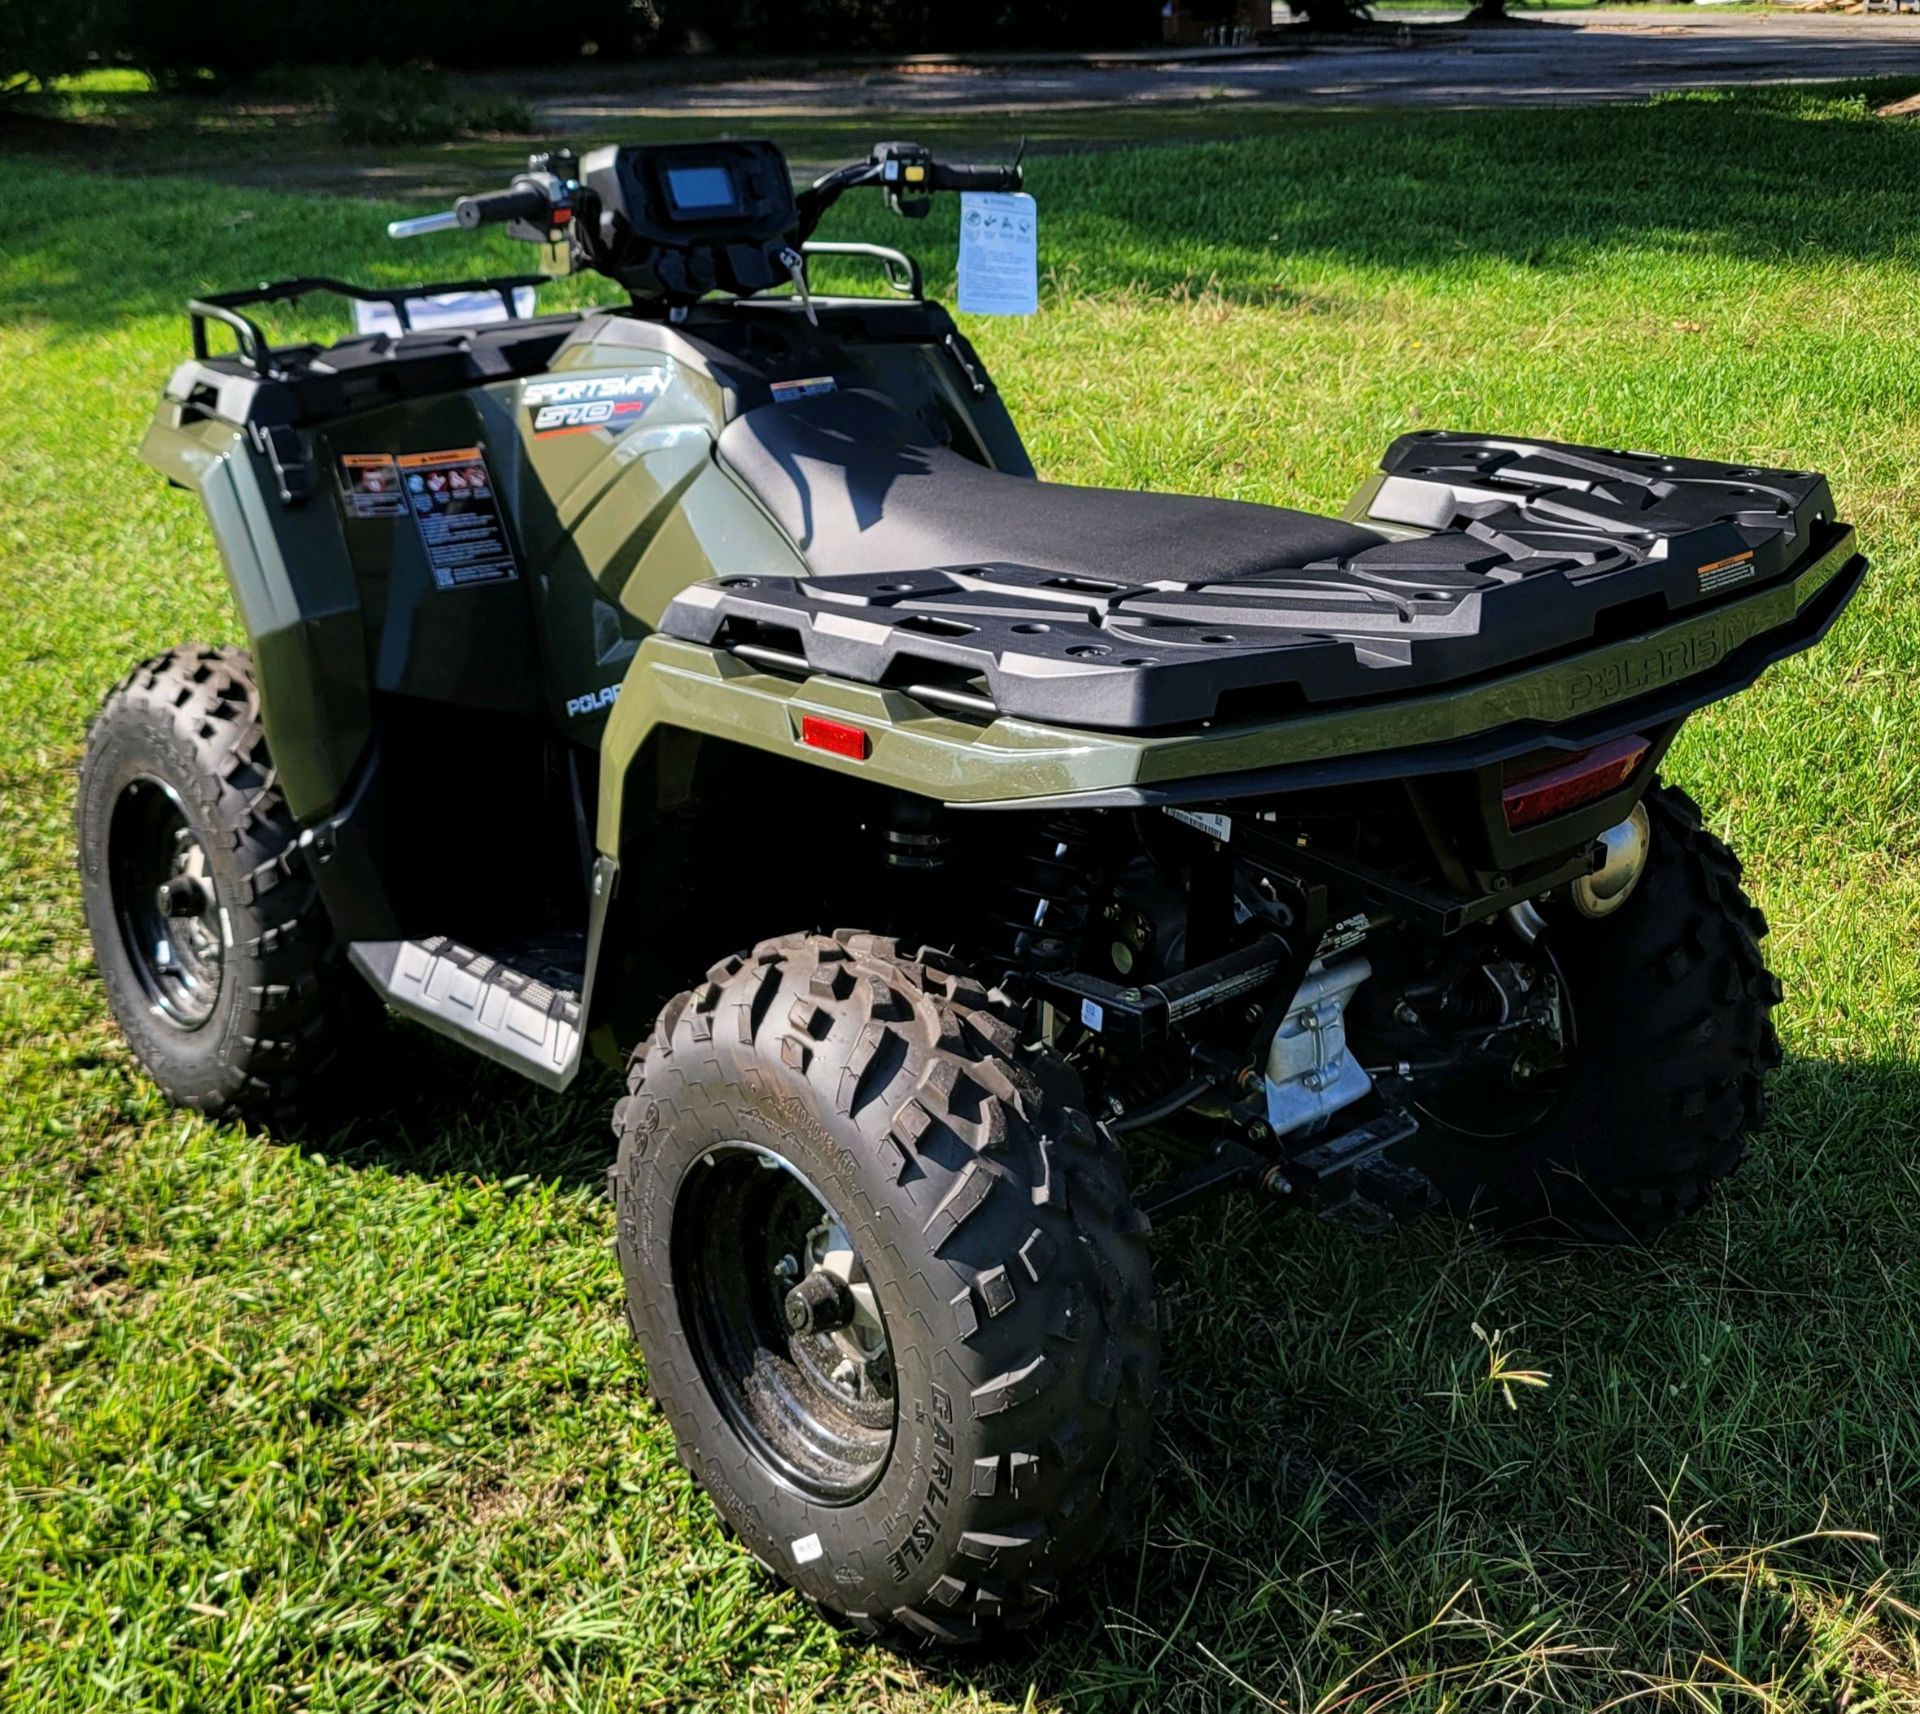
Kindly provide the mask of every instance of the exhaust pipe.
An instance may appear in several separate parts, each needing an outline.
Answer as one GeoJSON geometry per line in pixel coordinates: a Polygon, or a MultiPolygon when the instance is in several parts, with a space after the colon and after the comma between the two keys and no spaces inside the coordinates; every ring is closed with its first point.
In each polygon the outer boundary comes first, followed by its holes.
{"type": "Polygon", "coordinates": [[[1618,909],[1631,896],[1644,871],[1650,846],[1650,821],[1644,805],[1637,803],[1625,820],[1599,835],[1603,853],[1599,867],[1591,874],[1573,882],[1568,890],[1574,907],[1583,916],[1592,919],[1603,918],[1618,909]]]}

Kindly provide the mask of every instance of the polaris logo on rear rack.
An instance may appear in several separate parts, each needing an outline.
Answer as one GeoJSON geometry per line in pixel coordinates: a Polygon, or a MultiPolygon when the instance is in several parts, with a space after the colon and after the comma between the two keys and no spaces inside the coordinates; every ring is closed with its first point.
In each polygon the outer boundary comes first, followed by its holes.
{"type": "Polygon", "coordinates": [[[661,368],[616,375],[540,381],[525,386],[522,399],[531,412],[533,434],[538,438],[596,429],[617,433],[636,422],[656,397],[665,392],[671,384],[672,370],[661,368]]]}

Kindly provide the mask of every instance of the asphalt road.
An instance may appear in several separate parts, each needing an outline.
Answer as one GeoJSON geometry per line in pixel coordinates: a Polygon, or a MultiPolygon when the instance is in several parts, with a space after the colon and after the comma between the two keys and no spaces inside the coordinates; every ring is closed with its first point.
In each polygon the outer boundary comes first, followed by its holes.
{"type": "Polygon", "coordinates": [[[1376,38],[1363,45],[1278,52],[1268,57],[1123,58],[1117,61],[816,72],[563,94],[537,104],[551,128],[603,133],[646,115],[753,117],[846,115],[863,109],[959,116],[985,108],[1000,113],[1056,111],[1147,102],[1244,101],[1277,106],[1441,106],[1547,105],[1645,99],[1650,93],[1733,84],[1820,81],[1920,73],[1920,16],[1764,15],[1545,17],[1508,29],[1440,29],[1423,19],[1412,24],[1405,43],[1376,38]]]}

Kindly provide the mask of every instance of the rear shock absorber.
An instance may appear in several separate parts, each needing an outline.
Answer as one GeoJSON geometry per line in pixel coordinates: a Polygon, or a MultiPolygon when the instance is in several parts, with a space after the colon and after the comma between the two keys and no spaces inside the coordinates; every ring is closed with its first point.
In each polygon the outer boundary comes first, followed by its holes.
{"type": "Polygon", "coordinates": [[[1068,966],[1078,955],[1085,937],[1095,889],[1096,826],[1094,816],[1057,813],[1027,821],[1012,851],[995,851],[988,860],[999,870],[998,884],[989,891],[981,930],[985,948],[996,960],[1016,969],[1049,970],[1068,966]]]}
{"type": "Polygon", "coordinates": [[[939,913],[941,885],[948,863],[951,840],[946,827],[946,810],[940,802],[897,793],[890,807],[888,824],[882,833],[889,931],[923,942],[939,913]]]}

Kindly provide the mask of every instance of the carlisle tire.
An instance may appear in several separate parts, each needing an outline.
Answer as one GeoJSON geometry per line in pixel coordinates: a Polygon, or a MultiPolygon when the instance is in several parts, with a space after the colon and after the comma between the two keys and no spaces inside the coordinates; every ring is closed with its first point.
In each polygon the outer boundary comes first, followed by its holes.
{"type": "Polygon", "coordinates": [[[1032,1619],[1121,1529],[1148,1453],[1158,1351],[1144,1218],[1128,1202],[1119,1156],[1078,1109],[1075,1075],[1052,1055],[1023,1046],[989,994],[938,955],[845,931],[780,938],[715,966],[703,986],[672,1001],[632,1063],[628,1096],[616,1109],[618,1245],[630,1319],[681,1455],[723,1518],[772,1572],[861,1627],[960,1643],[1032,1619]]]}
{"type": "Polygon", "coordinates": [[[373,1011],[364,984],[346,967],[311,879],[268,754],[249,659],[243,651],[188,646],[144,662],[109,693],[91,726],[79,774],[75,822],[85,914],[110,1006],[136,1055],[171,1102],[216,1116],[277,1117],[302,1109],[316,1096],[353,1028],[373,1011]]]}
{"type": "Polygon", "coordinates": [[[1767,922],[1742,890],[1740,861],[1703,825],[1699,809],[1683,791],[1657,785],[1644,799],[1651,825],[1647,865],[1634,892],[1615,912],[1596,920],[1556,914],[1542,938],[1568,993],[1575,1035],[1575,1053],[1555,1098],[1538,1118],[1505,1134],[1476,1136],[1427,1116],[1413,1155],[1455,1209],[1484,1214],[1516,1233],[1647,1242],[1706,1201],[1717,1183],[1736,1170],[1765,1114],[1765,1078],[1782,1060],[1770,1013],[1783,992],[1761,953],[1767,922]]]}

